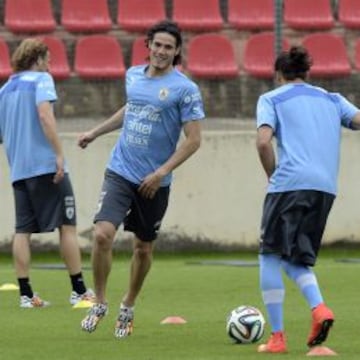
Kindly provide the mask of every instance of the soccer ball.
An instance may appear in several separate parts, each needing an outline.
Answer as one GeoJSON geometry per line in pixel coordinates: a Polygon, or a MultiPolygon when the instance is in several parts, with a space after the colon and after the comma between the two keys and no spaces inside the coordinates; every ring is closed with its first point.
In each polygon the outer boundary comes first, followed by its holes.
{"type": "Polygon", "coordinates": [[[260,310],[252,306],[243,305],[233,309],[227,318],[226,325],[226,331],[230,338],[235,342],[241,344],[245,344],[254,343],[261,339],[264,333],[265,325],[265,320],[260,310]]]}

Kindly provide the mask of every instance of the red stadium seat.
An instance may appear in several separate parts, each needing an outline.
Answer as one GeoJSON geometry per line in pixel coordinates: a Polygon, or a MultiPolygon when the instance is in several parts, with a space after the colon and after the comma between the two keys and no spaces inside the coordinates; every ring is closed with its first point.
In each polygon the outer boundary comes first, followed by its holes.
{"type": "Polygon", "coordinates": [[[334,26],[334,19],[330,2],[330,0],[284,0],[284,20],[286,25],[293,29],[306,30],[312,30],[329,29],[334,26]]]}
{"type": "Polygon", "coordinates": [[[42,37],[42,39],[49,49],[50,55],[50,72],[54,77],[56,79],[60,80],[68,78],[70,75],[70,69],[68,61],[66,49],[65,45],[61,39],[56,37],[50,36],[42,37]]]}
{"type": "Polygon", "coordinates": [[[223,20],[221,16],[220,9],[219,0],[173,0],[173,10],[172,19],[179,24],[182,30],[197,31],[203,31],[220,30],[223,26],[223,20]]]}
{"type": "Polygon", "coordinates": [[[138,36],[134,41],[132,45],[131,65],[133,66],[138,65],[144,64],[148,62],[147,60],[148,54],[148,49],[146,46],[145,41],[146,37],[144,36],[138,36]]]}
{"type": "Polygon", "coordinates": [[[231,41],[225,36],[218,34],[203,34],[199,35],[196,35],[191,38],[188,44],[187,63],[187,69],[192,76],[200,78],[233,78],[238,76],[238,67],[235,59],[234,50],[231,41]]]}
{"type": "MultiPolygon", "coordinates": [[[[254,34],[249,37],[245,45],[243,65],[246,72],[255,77],[264,78],[272,78],[274,75],[275,47],[275,36],[273,32],[261,32],[263,33],[254,34]]],[[[282,49],[289,49],[289,44],[288,40],[284,38],[282,42],[282,49]]]]}
{"type": "Polygon", "coordinates": [[[358,0],[342,0],[339,2],[338,9],[338,14],[339,22],[341,22],[345,28],[354,29],[359,29],[360,27],[360,4],[358,0]]]}
{"type": "Polygon", "coordinates": [[[355,66],[356,70],[360,71],[360,39],[358,39],[355,44],[355,66]]]}
{"type": "Polygon", "coordinates": [[[125,30],[130,31],[142,31],[150,27],[157,22],[166,19],[165,7],[164,0],[118,0],[118,9],[117,20],[119,27],[125,30]]]}
{"type": "Polygon", "coordinates": [[[233,27],[239,30],[272,29],[274,25],[274,9],[273,0],[228,0],[228,23],[233,27]]]}
{"type": "Polygon", "coordinates": [[[75,53],[75,70],[78,75],[83,78],[88,79],[104,78],[111,79],[120,78],[124,76],[125,72],[125,68],[122,50],[119,42],[115,37],[108,35],[91,35],[79,39],[76,44],[75,53]]]}
{"type": "Polygon", "coordinates": [[[315,33],[307,35],[303,38],[302,45],[306,48],[313,59],[313,65],[310,71],[310,75],[314,77],[336,77],[349,75],[351,71],[351,67],[347,55],[346,47],[342,38],[337,35],[329,33],[315,33]]]}
{"type": "Polygon", "coordinates": [[[62,0],[61,23],[65,29],[71,32],[99,32],[111,30],[112,25],[109,13],[107,0],[62,0]]]}
{"type": "Polygon", "coordinates": [[[18,33],[33,33],[50,32],[54,30],[56,26],[56,23],[53,16],[51,4],[51,0],[6,0],[4,12],[5,12],[4,17],[5,27],[9,29],[11,32],[18,33]]]}
{"type": "Polygon", "coordinates": [[[1,79],[5,79],[9,77],[12,73],[12,69],[10,63],[10,58],[8,46],[5,40],[1,38],[0,39],[0,77],[1,79]]]}

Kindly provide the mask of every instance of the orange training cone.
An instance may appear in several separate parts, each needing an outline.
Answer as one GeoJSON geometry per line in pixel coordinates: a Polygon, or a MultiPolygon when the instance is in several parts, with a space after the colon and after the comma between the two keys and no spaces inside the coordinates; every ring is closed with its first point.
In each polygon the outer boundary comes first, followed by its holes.
{"type": "Polygon", "coordinates": [[[184,324],[188,322],[183,318],[179,316],[170,316],[168,317],[167,317],[161,321],[161,324],[184,324]]]}
{"type": "Polygon", "coordinates": [[[315,346],[314,348],[313,346],[307,354],[307,356],[333,356],[337,355],[337,353],[331,349],[325,346],[315,346]]]}

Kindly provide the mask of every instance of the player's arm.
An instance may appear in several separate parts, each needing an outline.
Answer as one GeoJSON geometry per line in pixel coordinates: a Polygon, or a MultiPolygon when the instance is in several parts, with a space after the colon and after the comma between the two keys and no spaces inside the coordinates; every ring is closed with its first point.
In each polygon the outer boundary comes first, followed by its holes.
{"type": "Polygon", "coordinates": [[[56,119],[54,113],[52,104],[48,101],[42,101],[37,107],[39,117],[41,125],[45,135],[52,147],[56,155],[56,165],[57,169],[56,173],[54,177],[54,182],[57,183],[61,181],[64,175],[64,156],[60,139],[57,132],[56,119]]]}
{"type": "Polygon", "coordinates": [[[98,137],[102,135],[106,134],[115,130],[121,128],[123,122],[125,110],[125,106],[123,106],[107,120],[90,130],[80,135],[78,141],[78,145],[82,148],[86,148],[87,145],[98,137]]]}
{"type": "Polygon", "coordinates": [[[150,174],[144,179],[139,188],[139,192],[144,196],[149,198],[153,197],[160,186],[161,180],[189,158],[193,154],[198,150],[201,144],[201,121],[189,121],[185,123],[183,130],[185,135],[185,139],[181,143],[171,157],[160,167],[153,173],[150,174]]]}
{"type": "Polygon", "coordinates": [[[258,128],[257,133],[256,146],[261,163],[268,178],[270,178],[275,169],[276,164],[276,160],[274,151],[272,143],[273,133],[273,129],[267,125],[263,125],[258,128]]]}
{"type": "Polygon", "coordinates": [[[185,161],[193,154],[198,150],[201,144],[201,121],[190,121],[186,122],[183,128],[185,138],[178,147],[174,154],[157,170],[165,175],[164,176],[170,173],[185,161]]]}
{"type": "Polygon", "coordinates": [[[351,124],[352,124],[352,128],[356,130],[360,130],[360,112],[357,112],[353,118],[351,124]]]}

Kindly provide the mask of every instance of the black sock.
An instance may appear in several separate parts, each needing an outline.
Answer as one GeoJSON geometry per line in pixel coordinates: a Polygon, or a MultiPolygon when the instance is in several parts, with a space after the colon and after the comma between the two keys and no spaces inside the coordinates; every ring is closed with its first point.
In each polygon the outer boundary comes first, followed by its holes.
{"type": "Polygon", "coordinates": [[[18,278],[18,282],[20,289],[20,295],[23,296],[27,296],[30,298],[34,297],[33,296],[33,292],[31,287],[29,278],[18,278]]]}
{"type": "Polygon", "coordinates": [[[72,286],[73,291],[77,292],[79,294],[84,294],[86,291],[86,289],[82,275],[81,271],[80,273],[72,275],[70,275],[72,286]]]}

